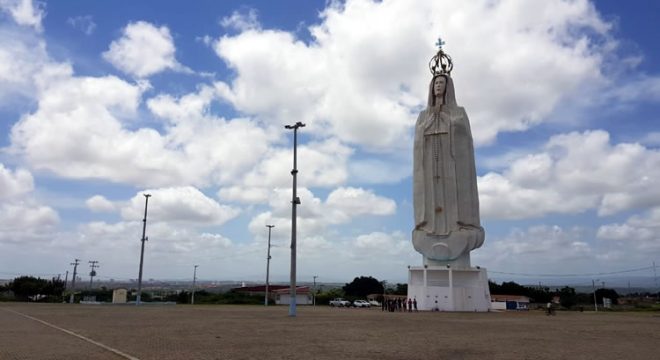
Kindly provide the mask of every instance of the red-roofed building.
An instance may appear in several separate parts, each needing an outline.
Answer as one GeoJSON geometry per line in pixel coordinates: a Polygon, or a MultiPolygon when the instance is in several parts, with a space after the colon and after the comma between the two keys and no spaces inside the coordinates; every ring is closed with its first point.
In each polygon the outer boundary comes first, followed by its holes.
{"type": "MultiPolygon", "coordinates": [[[[312,295],[308,286],[300,286],[296,288],[296,305],[313,305],[313,299],[312,295]]],[[[290,304],[291,299],[290,292],[290,287],[287,287],[284,289],[275,290],[271,292],[271,298],[274,299],[276,304],[281,305],[286,305],[290,304]]]]}
{"type": "MultiPolygon", "coordinates": [[[[290,304],[290,285],[269,285],[269,298],[278,305],[286,305],[290,304]]],[[[313,305],[313,300],[309,286],[298,286],[297,291],[296,304],[301,305],[313,305]]],[[[264,296],[266,291],[265,285],[260,285],[256,286],[248,286],[231,289],[233,292],[242,293],[249,295],[257,295],[264,296]]]]}
{"type": "MultiPolygon", "coordinates": [[[[257,295],[264,296],[266,291],[266,285],[259,285],[257,286],[246,286],[237,288],[233,288],[231,291],[248,295],[257,295]]],[[[269,285],[269,292],[271,293],[276,290],[287,289],[289,288],[289,285],[269,285]]]]}

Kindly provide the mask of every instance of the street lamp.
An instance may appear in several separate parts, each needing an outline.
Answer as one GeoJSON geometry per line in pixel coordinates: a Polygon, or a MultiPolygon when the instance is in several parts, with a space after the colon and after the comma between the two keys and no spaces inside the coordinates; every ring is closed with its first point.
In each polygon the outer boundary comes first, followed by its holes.
{"type": "Polygon", "coordinates": [[[599,281],[599,279],[593,280],[592,278],[592,284],[594,300],[594,308],[596,312],[598,311],[597,300],[596,293],[595,282],[598,281],[599,281]]]}
{"type": "Polygon", "coordinates": [[[297,294],[296,287],[296,208],[299,203],[300,205],[300,200],[297,196],[297,132],[298,128],[306,126],[302,122],[297,122],[293,125],[286,125],[285,128],[294,131],[293,156],[293,168],[291,172],[293,178],[292,205],[292,221],[291,244],[291,264],[290,287],[290,298],[289,317],[296,317],[296,298],[297,294]]]}
{"type": "Polygon", "coordinates": [[[152,196],[149,194],[142,194],[145,198],[145,207],[143,223],[143,230],[141,242],[141,251],[139,268],[138,287],[136,301],[136,305],[139,306],[141,302],[142,280],[143,270],[143,266],[144,250],[145,242],[149,239],[145,236],[146,234],[147,212],[148,203],[148,199],[152,196]]]}
{"type": "Polygon", "coordinates": [[[271,231],[274,226],[275,228],[275,225],[266,225],[267,228],[268,226],[268,239],[267,260],[267,264],[266,281],[265,294],[264,305],[268,307],[269,286],[269,264],[271,257],[270,253],[271,245],[271,231]]]}
{"type": "Polygon", "coordinates": [[[316,304],[315,299],[316,301],[316,278],[319,276],[315,275],[313,277],[313,306],[317,305],[316,304]]]}
{"type": "Polygon", "coordinates": [[[194,272],[192,289],[191,300],[191,305],[194,305],[194,299],[196,284],[196,271],[199,265],[194,265],[194,272]]]}

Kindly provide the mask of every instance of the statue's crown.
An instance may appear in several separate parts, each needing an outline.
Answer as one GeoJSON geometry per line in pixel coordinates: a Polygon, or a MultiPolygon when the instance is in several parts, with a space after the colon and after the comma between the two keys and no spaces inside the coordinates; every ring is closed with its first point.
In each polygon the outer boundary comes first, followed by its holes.
{"type": "Polygon", "coordinates": [[[433,76],[440,75],[450,75],[453,68],[453,63],[451,58],[448,54],[444,52],[443,48],[442,48],[445,43],[440,37],[435,45],[438,46],[438,51],[432,58],[429,63],[429,68],[433,76]]]}

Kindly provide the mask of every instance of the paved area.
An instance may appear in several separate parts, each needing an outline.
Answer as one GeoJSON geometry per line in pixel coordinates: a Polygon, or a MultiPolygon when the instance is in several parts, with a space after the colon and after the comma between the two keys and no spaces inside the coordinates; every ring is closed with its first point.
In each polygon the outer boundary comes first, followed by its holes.
{"type": "Polygon", "coordinates": [[[559,312],[557,316],[548,317],[539,311],[515,313],[396,313],[382,312],[378,309],[339,309],[324,307],[299,307],[298,317],[289,319],[286,307],[238,306],[128,306],[0,303],[0,359],[206,359],[543,359],[657,359],[660,345],[660,314],[647,313],[559,312]]]}

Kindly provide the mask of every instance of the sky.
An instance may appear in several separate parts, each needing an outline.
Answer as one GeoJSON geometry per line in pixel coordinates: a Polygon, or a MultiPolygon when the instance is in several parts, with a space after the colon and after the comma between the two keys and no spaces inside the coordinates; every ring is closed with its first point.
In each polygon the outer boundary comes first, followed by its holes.
{"type": "Polygon", "coordinates": [[[347,282],[357,276],[371,276],[390,282],[406,282],[408,265],[420,266],[423,258],[412,248],[412,141],[417,115],[425,106],[430,75],[428,64],[439,36],[446,42],[444,49],[453,58],[457,102],[467,110],[474,138],[482,225],[487,233],[484,245],[471,253],[472,264],[487,268],[492,279],[535,283],[547,275],[594,277],[598,274],[626,271],[631,276],[653,276],[652,262],[660,263],[660,69],[660,45],[657,40],[660,5],[652,1],[451,1],[447,0],[245,1],[56,1],[0,0],[0,279],[26,274],[47,277],[72,271],[71,261],[80,258],[82,275],[88,274],[88,261],[99,261],[98,279],[137,279],[146,193],[149,195],[144,262],[144,279],[190,279],[196,264],[199,279],[265,281],[268,225],[272,225],[271,281],[288,281],[290,259],[293,132],[283,127],[300,121],[307,125],[298,130],[298,281],[347,282]]]}

